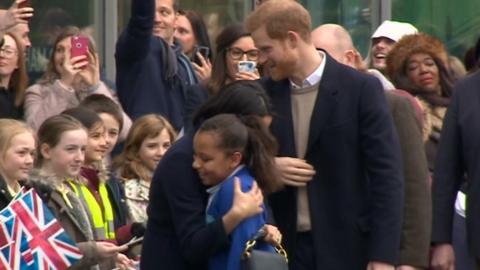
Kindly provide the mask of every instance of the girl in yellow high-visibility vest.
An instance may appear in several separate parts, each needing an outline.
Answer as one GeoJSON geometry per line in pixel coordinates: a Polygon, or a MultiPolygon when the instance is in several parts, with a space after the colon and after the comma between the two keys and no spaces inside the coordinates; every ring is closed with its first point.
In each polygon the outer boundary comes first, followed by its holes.
{"type": "Polygon", "coordinates": [[[80,200],[89,210],[90,222],[93,228],[94,236],[96,240],[107,240],[115,242],[115,238],[114,217],[112,205],[108,193],[105,181],[107,180],[107,173],[102,161],[107,150],[105,138],[105,127],[102,120],[95,112],[81,107],[66,110],[64,113],[72,116],[81,122],[87,128],[88,134],[88,139],[85,151],[85,162],[81,169],[80,173],[83,178],[80,180],[70,180],[70,186],[80,200]]]}
{"type": "Polygon", "coordinates": [[[87,142],[87,133],[83,125],[71,116],[61,114],[47,119],[40,127],[38,133],[38,153],[37,168],[31,176],[29,185],[35,188],[67,233],[77,244],[84,257],[74,265],[71,269],[111,269],[117,265],[128,266],[128,260],[125,264],[125,256],[119,252],[126,250],[127,246],[120,246],[104,241],[96,241],[89,217],[90,211],[76,195],[70,183],[83,183],[80,173],[81,166],[84,160],[84,152],[87,142]]]}

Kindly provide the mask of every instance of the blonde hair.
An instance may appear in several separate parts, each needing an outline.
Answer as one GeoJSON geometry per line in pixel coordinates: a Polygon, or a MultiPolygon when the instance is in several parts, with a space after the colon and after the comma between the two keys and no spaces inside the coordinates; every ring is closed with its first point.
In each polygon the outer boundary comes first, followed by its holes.
{"type": "Polygon", "coordinates": [[[24,133],[30,133],[34,138],[34,133],[33,129],[23,122],[17,120],[11,119],[0,119],[0,155],[3,159],[3,157],[10,146],[12,138],[18,135],[24,133]]]}
{"type": "Polygon", "coordinates": [[[170,138],[171,142],[173,142],[176,136],[176,132],[170,123],[162,116],[154,114],[147,114],[137,119],[130,128],[128,135],[125,141],[125,145],[122,152],[116,159],[114,163],[114,167],[120,169],[120,176],[125,179],[132,179],[137,178],[149,181],[151,177],[146,167],[139,158],[138,153],[144,140],[148,138],[152,138],[157,136],[164,130],[166,130],[170,138]]]}
{"type": "Polygon", "coordinates": [[[298,33],[301,38],[306,42],[311,42],[311,34],[312,28],[311,17],[308,11],[300,4],[295,1],[287,0],[276,0],[274,1],[268,1],[260,5],[253,13],[249,15],[246,21],[246,28],[251,33],[263,26],[264,26],[269,37],[273,39],[283,40],[287,38],[288,31],[292,31],[298,33]]]}

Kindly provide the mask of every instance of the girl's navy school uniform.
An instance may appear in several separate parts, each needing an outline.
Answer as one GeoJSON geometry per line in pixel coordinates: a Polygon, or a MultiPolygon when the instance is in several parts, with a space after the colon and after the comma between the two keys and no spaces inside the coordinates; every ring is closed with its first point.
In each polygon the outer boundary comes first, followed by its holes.
{"type": "MultiPolygon", "coordinates": [[[[230,235],[230,245],[213,256],[209,260],[209,270],[240,270],[240,259],[245,247],[246,242],[252,238],[265,224],[267,219],[266,210],[259,214],[244,220],[236,227],[230,235]]],[[[222,218],[232,207],[234,191],[234,180],[236,176],[240,179],[241,189],[244,193],[248,191],[253,187],[254,179],[247,167],[242,164],[225,180],[219,184],[208,189],[209,196],[206,213],[207,224],[222,218]]],[[[275,252],[272,246],[266,243],[258,243],[255,248],[256,249],[275,252]]],[[[265,205],[261,206],[265,209],[265,205]]]]}

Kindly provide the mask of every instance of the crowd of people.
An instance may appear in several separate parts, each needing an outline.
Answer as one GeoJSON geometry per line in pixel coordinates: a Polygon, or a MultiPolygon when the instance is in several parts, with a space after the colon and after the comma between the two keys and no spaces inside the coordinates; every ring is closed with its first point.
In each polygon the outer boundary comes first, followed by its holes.
{"type": "Polygon", "coordinates": [[[132,0],[130,20],[116,42],[116,80],[114,84],[104,80],[94,38],[74,25],[63,27],[56,35],[47,68],[41,78],[34,82],[28,80],[26,55],[31,46],[28,23],[35,10],[23,0],[15,0],[9,9],[0,12],[0,209],[7,207],[22,189],[34,189],[84,255],[68,269],[240,269],[246,242],[262,232],[263,242],[255,248],[272,253],[284,247],[288,256],[288,268],[294,270],[332,269],[403,270],[422,269],[445,270],[480,270],[480,216],[480,176],[478,139],[480,135],[480,40],[466,53],[465,66],[449,53],[441,41],[409,23],[386,20],[372,33],[369,51],[364,58],[356,48],[348,31],[340,25],[324,24],[314,28],[308,11],[295,0],[256,0],[256,7],[244,22],[228,25],[211,42],[202,15],[192,10],[181,10],[177,0],[132,0]]]}

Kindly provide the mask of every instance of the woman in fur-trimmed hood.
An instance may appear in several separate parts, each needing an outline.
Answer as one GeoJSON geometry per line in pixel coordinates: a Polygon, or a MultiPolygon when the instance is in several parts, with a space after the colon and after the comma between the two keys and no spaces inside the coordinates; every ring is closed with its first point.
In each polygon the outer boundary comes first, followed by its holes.
{"type": "Polygon", "coordinates": [[[396,87],[407,91],[419,100],[424,111],[424,126],[423,128],[426,151],[430,171],[432,171],[444,116],[452,93],[453,80],[447,68],[448,59],[448,55],[444,45],[438,39],[423,33],[420,33],[412,35],[408,35],[399,40],[387,56],[387,62],[386,73],[396,87]]]}

